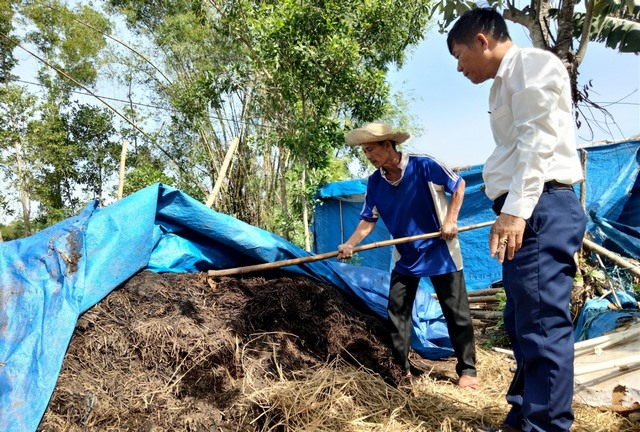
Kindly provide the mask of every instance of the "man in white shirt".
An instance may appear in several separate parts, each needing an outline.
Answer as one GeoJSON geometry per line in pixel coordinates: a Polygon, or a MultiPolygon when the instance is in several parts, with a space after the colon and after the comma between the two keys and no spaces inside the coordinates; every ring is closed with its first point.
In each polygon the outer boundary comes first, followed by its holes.
{"type": "Polygon", "coordinates": [[[447,42],[450,53],[457,59],[457,69],[476,85],[494,78],[489,97],[490,121],[496,147],[484,165],[483,176],[487,195],[494,203],[493,207],[498,217],[489,234],[490,255],[503,264],[503,281],[507,298],[504,314],[504,324],[510,338],[518,368],[506,396],[511,408],[500,431],[568,431],[573,423],[573,329],[569,309],[570,298],[576,266],[573,256],[581,244],[585,229],[585,215],[572,186],[582,180],[582,171],[576,150],[569,76],[561,61],[553,53],[533,48],[520,48],[512,43],[505,23],[500,14],[489,8],[470,10],[459,18],[449,33],[447,42]]]}

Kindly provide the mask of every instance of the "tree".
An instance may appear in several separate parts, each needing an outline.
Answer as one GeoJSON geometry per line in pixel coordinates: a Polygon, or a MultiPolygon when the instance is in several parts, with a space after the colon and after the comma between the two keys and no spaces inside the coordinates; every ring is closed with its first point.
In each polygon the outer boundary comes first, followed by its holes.
{"type": "Polygon", "coordinates": [[[29,124],[26,136],[29,141],[30,152],[27,156],[33,165],[32,174],[36,180],[31,191],[32,197],[39,202],[40,220],[49,224],[70,216],[76,212],[84,199],[78,194],[82,189],[92,190],[94,184],[84,184],[83,181],[95,181],[95,177],[87,176],[81,165],[87,165],[82,144],[88,144],[87,137],[103,133],[105,126],[94,122],[93,126],[104,128],[92,132],[86,129],[89,124],[80,114],[89,112],[83,107],[76,111],[77,117],[70,116],[72,104],[70,97],[73,89],[94,85],[98,77],[99,55],[106,45],[102,35],[83,24],[88,22],[95,28],[108,31],[110,22],[89,6],[79,6],[74,10],[57,0],[40,0],[20,4],[21,19],[28,30],[24,35],[24,43],[30,43],[35,47],[34,51],[23,48],[39,61],[38,80],[44,90],[44,96],[38,106],[39,118],[29,124]],[[82,139],[75,140],[80,134],[82,139]]]}
{"type": "MultiPolygon", "coordinates": [[[[17,78],[11,72],[18,63],[13,52],[18,42],[12,34],[14,30],[13,21],[14,13],[10,2],[0,3],[0,84],[0,147],[4,179],[9,182],[15,179],[18,184],[25,233],[30,234],[28,183],[27,174],[23,164],[23,135],[30,116],[33,99],[27,96],[24,88],[15,86],[11,83],[17,78]],[[9,167],[15,167],[13,172],[9,167]]],[[[6,212],[10,212],[9,202],[4,195],[0,195],[0,203],[6,212]]]]}
{"type": "Polygon", "coordinates": [[[17,61],[13,52],[17,42],[11,35],[14,30],[13,22],[14,12],[11,6],[11,2],[2,2],[0,5],[0,83],[7,85],[16,78],[10,73],[16,65],[17,61]]]}
{"type": "Polygon", "coordinates": [[[82,188],[90,195],[91,199],[103,202],[105,198],[105,186],[109,177],[113,178],[117,171],[120,152],[119,144],[111,140],[115,132],[113,125],[113,114],[106,109],[84,104],[74,108],[69,116],[69,138],[79,149],[79,154],[76,163],[78,167],[78,179],[82,188]]]}
{"type": "Polygon", "coordinates": [[[215,208],[291,238],[296,220],[308,225],[304,217],[317,183],[328,177],[332,159],[343,146],[343,130],[352,124],[377,119],[390,110],[389,88],[384,79],[390,65],[402,65],[405,49],[421,39],[426,22],[428,3],[403,1],[392,2],[380,1],[357,3],[344,0],[322,1],[221,1],[173,0],[152,6],[143,0],[111,0],[109,4],[124,15],[135,33],[149,36],[163,56],[164,73],[172,82],[156,77],[152,81],[156,92],[176,110],[165,136],[171,145],[167,153],[185,171],[189,162],[190,178],[178,172],[181,178],[203,186],[204,197],[220,174],[219,168],[232,138],[239,137],[240,144],[224,184],[224,192],[214,204],[215,208]]]}
{"type": "MultiPolygon", "coordinates": [[[[31,174],[33,166],[29,156],[29,144],[26,138],[29,123],[33,118],[36,98],[28,93],[24,87],[7,84],[0,89],[0,146],[1,154],[0,159],[5,181],[11,184],[17,184],[17,188],[21,207],[24,231],[25,235],[32,234],[30,219],[30,194],[33,184],[33,178],[31,174]]],[[[5,197],[3,200],[5,211],[8,207],[9,203],[5,197]]]]}

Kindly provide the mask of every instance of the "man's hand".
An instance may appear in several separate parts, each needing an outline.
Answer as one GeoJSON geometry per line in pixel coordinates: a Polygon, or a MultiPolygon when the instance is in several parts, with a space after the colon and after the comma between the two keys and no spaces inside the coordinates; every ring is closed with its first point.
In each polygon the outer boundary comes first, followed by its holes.
{"type": "Polygon", "coordinates": [[[507,214],[501,213],[490,230],[489,239],[490,255],[492,259],[497,255],[499,263],[503,263],[505,257],[510,260],[514,258],[515,252],[521,248],[526,223],[525,219],[507,214]]]}
{"type": "Polygon", "coordinates": [[[455,222],[451,222],[445,221],[445,223],[441,226],[440,231],[441,235],[440,238],[444,240],[450,240],[456,237],[458,233],[458,227],[456,223],[455,222]]]}
{"type": "Polygon", "coordinates": [[[337,259],[339,260],[343,260],[352,258],[353,254],[353,246],[347,243],[338,246],[338,252],[337,259]]]}
{"type": "Polygon", "coordinates": [[[361,220],[349,239],[348,238],[347,242],[338,246],[338,251],[337,260],[343,260],[352,258],[353,254],[353,250],[356,245],[370,233],[374,229],[376,221],[361,220]]]}

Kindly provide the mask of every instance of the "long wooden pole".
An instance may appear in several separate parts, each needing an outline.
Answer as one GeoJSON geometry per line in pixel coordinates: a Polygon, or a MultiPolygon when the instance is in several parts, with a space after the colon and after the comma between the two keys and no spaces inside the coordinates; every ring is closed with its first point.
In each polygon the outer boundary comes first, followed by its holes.
{"type": "Polygon", "coordinates": [[[222,183],[226,176],[226,172],[231,162],[233,155],[238,147],[239,141],[239,137],[234,137],[226,153],[225,158],[221,167],[217,178],[212,191],[208,197],[205,204],[207,207],[211,208],[215,202],[218,196],[220,190],[222,186],[222,183]]]}
{"type": "Polygon", "coordinates": [[[634,340],[640,336],[640,327],[633,327],[617,333],[612,333],[578,342],[577,341],[574,345],[575,358],[586,354],[595,353],[598,351],[627,341],[634,340]]]}
{"type": "MultiPolygon", "coordinates": [[[[340,251],[333,251],[320,254],[268,263],[254,265],[242,267],[219,270],[208,270],[208,277],[215,277],[244,274],[257,271],[273,269],[322,260],[334,257],[338,255],[340,251]]],[[[353,253],[391,245],[426,239],[440,237],[440,232],[430,233],[371,243],[355,247],[353,253]]],[[[492,225],[495,221],[490,221],[459,228],[458,232],[462,232],[480,228],[492,225]]]]}
{"type": "Polygon", "coordinates": [[[603,247],[585,238],[583,241],[584,246],[595,252],[600,255],[608,259],[628,272],[637,277],[640,277],[640,267],[631,263],[625,259],[603,247]]]}
{"type": "Polygon", "coordinates": [[[122,199],[125,175],[125,170],[126,158],[128,142],[126,139],[123,139],[122,146],[120,162],[119,173],[119,177],[117,197],[118,200],[122,199]]]}

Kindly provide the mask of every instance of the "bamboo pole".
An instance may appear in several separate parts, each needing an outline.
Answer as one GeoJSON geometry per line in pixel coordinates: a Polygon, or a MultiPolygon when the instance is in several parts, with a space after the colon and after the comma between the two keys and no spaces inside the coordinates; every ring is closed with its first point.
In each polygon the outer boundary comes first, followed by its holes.
{"type": "Polygon", "coordinates": [[[469,297],[478,296],[493,295],[497,294],[503,290],[503,288],[488,288],[484,289],[481,289],[468,291],[468,295],[469,297]]]}
{"type": "MultiPolygon", "coordinates": [[[[214,277],[236,275],[265,270],[273,269],[322,260],[334,257],[338,255],[339,251],[335,251],[298,258],[283,260],[274,262],[235,268],[216,270],[208,270],[208,277],[214,277]]],[[[354,253],[381,247],[388,246],[414,241],[440,237],[440,231],[431,233],[394,239],[358,246],[353,249],[354,253]]],[[[459,228],[458,233],[489,226],[495,222],[490,221],[459,228]]]]}
{"type": "Polygon", "coordinates": [[[605,335],[575,343],[574,347],[575,351],[575,356],[577,357],[594,352],[630,340],[640,337],[640,327],[635,327],[619,332],[605,335]]]}
{"type": "Polygon", "coordinates": [[[619,266],[624,270],[629,271],[633,275],[640,278],[640,268],[625,259],[603,247],[585,238],[584,237],[583,243],[586,247],[600,255],[608,259],[614,263],[619,266]]]}
{"type": "Polygon", "coordinates": [[[208,197],[206,203],[207,207],[211,208],[217,197],[222,185],[223,180],[226,176],[226,173],[239,142],[239,138],[235,137],[230,144],[221,167],[213,189],[211,193],[208,197]]]}
{"type": "MultiPolygon", "coordinates": [[[[484,303],[499,302],[500,300],[494,296],[489,295],[491,296],[468,296],[468,302],[471,303],[484,303]]],[[[436,294],[431,294],[432,297],[437,300],[438,298],[436,294]]]]}
{"type": "Polygon", "coordinates": [[[611,360],[595,363],[591,365],[575,368],[574,375],[577,376],[599,371],[610,369],[626,370],[635,367],[640,366],[640,355],[631,355],[611,360]]]}
{"type": "Polygon", "coordinates": [[[119,173],[119,178],[117,198],[118,200],[122,199],[125,174],[125,168],[126,156],[128,144],[128,140],[123,139],[122,146],[120,162],[119,173]]]}

